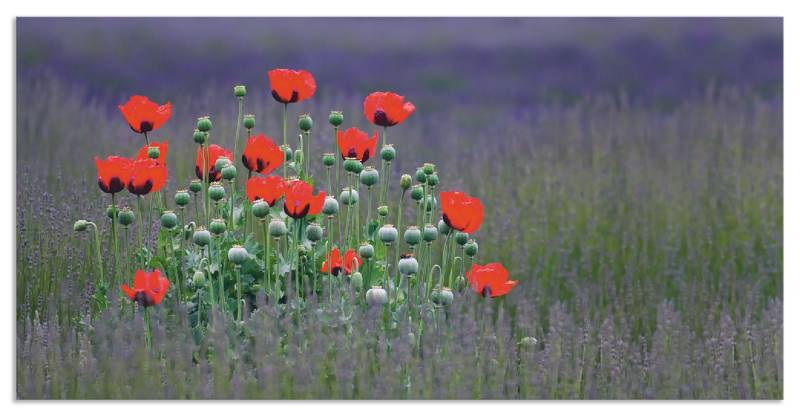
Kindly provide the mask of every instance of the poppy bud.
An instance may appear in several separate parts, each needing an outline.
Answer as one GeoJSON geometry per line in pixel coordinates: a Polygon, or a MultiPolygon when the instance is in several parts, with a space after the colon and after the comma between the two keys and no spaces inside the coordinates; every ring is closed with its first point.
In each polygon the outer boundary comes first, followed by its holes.
{"type": "Polygon", "coordinates": [[[241,266],[249,257],[247,250],[243,246],[239,245],[233,245],[228,252],[228,260],[238,266],[241,266]]]}
{"type": "Polygon", "coordinates": [[[224,187],[217,182],[212,182],[209,187],[209,197],[215,201],[219,201],[225,198],[226,193],[224,187]]]}
{"type": "Polygon", "coordinates": [[[357,271],[356,271],[351,274],[350,279],[350,283],[354,288],[359,289],[363,286],[363,277],[361,273],[357,271]]]}
{"type": "Polygon", "coordinates": [[[356,166],[359,162],[356,158],[347,158],[345,159],[344,164],[344,168],[346,172],[351,172],[351,173],[356,171],[356,166]]]}
{"type": "Polygon", "coordinates": [[[231,160],[226,157],[222,156],[215,161],[215,170],[220,171],[225,167],[231,164],[231,160]]]}
{"type": "Polygon", "coordinates": [[[305,132],[307,132],[311,130],[313,126],[313,121],[309,114],[303,114],[299,117],[298,121],[298,125],[299,129],[305,132]]]}
{"type": "Polygon", "coordinates": [[[209,230],[215,235],[219,235],[223,234],[226,230],[226,224],[224,220],[225,219],[217,218],[216,219],[212,219],[209,225],[209,230]]]}
{"type": "Polygon", "coordinates": [[[194,142],[201,145],[205,143],[207,137],[206,133],[203,132],[199,130],[195,129],[193,134],[193,138],[194,142]]]}
{"type": "Polygon", "coordinates": [[[437,224],[437,229],[439,233],[445,235],[449,235],[451,231],[451,229],[443,220],[439,220],[437,224]]]}
{"type": "Polygon", "coordinates": [[[234,87],[234,93],[235,97],[240,98],[244,97],[246,94],[246,87],[243,85],[237,85],[235,86],[234,87]]]}
{"type": "Polygon", "coordinates": [[[414,246],[419,243],[422,237],[422,233],[420,229],[416,226],[409,226],[404,233],[404,241],[410,246],[414,246]]]}
{"type": "Polygon", "coordinates": [[[304,155],[304,153],[302,149],[297,149],[294,153],[294,160],[296,165],[301,166],[303,165],[304,155]]]}
{"type": "Polygon", "coordinates": [[[202,182],[198,179],[194,179],[190,181],[189,190],[194,193],[199,193],[202,189],[202,182]]]}
{"type": "Polygon", "coordinates": [[[374,247],[370,244],[365,242],[360,245],[358,249],[358,255],[363,258],[365,259],[369,259],[373,257],[374,257],[375,252],[374,247]]]}
{"type": "Polygon", "coordinates": [[[431,224],[426,224],[423,229],[422,234],[423,240],[430,243],[430,242],[435,241],[438,237],[438,231],[436,227],[431,224]]]}
{"type": "Polygon", "coordinates": [[[464,252],[467,256],[472,258],[473,257],[477,254],[478,250],[478,244],[473,240],[471,240],[466,243],[464,247],[464,252]]]}
{"type": "Polygon", "coordinates": [[[286,224],[282,220],[278,219],[273,219],[268,226],[268,230],[271,237],[278,238],[283,237],[287,232],[286,224]]]}
{"type": "Polygon", "coordinates": [[[347,187],[342,190],[340,195],[340,199],[344,205],[350,206],[358,202],[359,198],[358,191],[351,188],[347,187]]]}
{"type": "Polygon", "coordinates": [[[335,127],[337,127],[342,124],[344,120],[343,113],[340,111],[331,111],[330,115],[329,116],[329,123],[335,127]]]}
{"type": "Polygon", "coordinates": [[[210,243],[211,239],[211,233],[207,230],[201,226],[194,231],[192,238],[193,243],[197,245],[202,247],[206,246],[210,243]]]}
{"type": "Polygon", "coordinates": [[[332,196],[329,196],[325,199],[322,210],[323,214],[331,217],[337,214],[339,207],[338,201],[332,196]]]}
{"type": "Polygon", "coordinates": [[[197,123],[197,129],[202,132],[206,132],[210,131],[212,127],[212,123],[209,116],[206,116],[198,118],[197,123]]]}
{"type": "Polygon", "coordinates": [[[411,187],[412,181],[412,177],[408,174],[403,174],[401,177],[400,181],[400,185],[402,190],[407,190],[411,187]]]}
{"type": "Polygon", "coordinates": [[[250,130],[254,128],[255,124],[255,116],[251,114],[243,116],[243,124],[246,129],[250,130]]]}
{"type": "Polygon", "coordinates": [[[257,218],[265,218],[269,213],[270,206],[263,200],[258,200],[254,202],[251,208],[253,215],[257,218]]]}
{"type": "Polygon", "coordinates": [[[460,246],[463,246],[468,242],[469,238],[469,234],[461,232],[457,232],[455,235],[455,239],[456,243],[460,246]]]}
{"type": "Polygon", "coordinates": [[[456,278],[455,287],[459,291],[464,289],[465,287],[466,289],[466,281],[465,276],[461,275],[456,278]]]}
{"type": "Polygon", "coordinates": [[[287,162],[291,161],[293,156],[291,148],[287,145],[283,146],[284,145],[280,146],[281,150],[283,150],[285,157],[285,161],[287,161],[287,162]]]}
{"type": "Polygon", "coordinates": [[[381,241],[386,244],[390,244],[396,240],[398,236],[398,232],[396,228],[391,224],[384,224],[378,231],[378,235],[381,241]]]}
{"type": "Polygon", "coordinates": [[[424,171],[423,168],[418,168],[415,172],[415,179],[419,182],[424,184],[427,180],[427,176],[424,171]]]}
{"type": "Polygon", "coordinates": [[[436,207],[436,198],[432,195],[430,195],[426,198],[425,209],[428,213],[429,212],[433,211],[436,207]]]}
{"type": "Polygon", "coordinates": [[[159,147],[155,146],[149,146],[148,149],[147,154],[150,159],[158,159],[160,155],[160,151],[159,147]]]}
{"type": "Polygon", "coordinates": [[[435,187],[439,183],[438,179],[438,175],[434,172],[434,173],[428,176],[427,179],[427,184],[432,187],[435,187]]]}
{"type": "Polygon", "coordinates": [[[368,187],[368,188],[374,186],[378,182],[379,178],[379,174],[377,170],[372,167],[366,167],[360,174],[360,182],[364,185],[368,187]]]}
{"type": "Polygon", "coordinates": [[[190,195],[187,190],[183,189],[176,191],[174,198],[175,204],[181,207],[188,205],[191,199],[190,195]]]}
{"type": "Polygon", "coordinates": [[[172,229],[177,226],[178,218],[176,214],[172,211],[166,210],[168,211],[164,211],[160,219],[161,226],[167,229],[172,229]]]}
{"type": "Polygon", "coordinates": [[[424,196],[424,190],[421,185],[414,185],[411,189],[411,198],[415,201],[421,201],[424,196]]]}
{"type": "Polygon", "coordinates": [[[435,165],[431,163],[424,163],[422,168],[425,175],[431,175],[434,173],[435,169],[435,165]]]}
{"type": "Polygon", "coordinates": [[[392,144],[387,144],[382,147],[382,148],[380,152],[381,158],[385,161],[391,161],[395,158],[396,154],[396,152],[392,144]]]}
{"type": "Polygon", "coordinates": [[[316,242],[322,239],[323,235],[323,230],[321,226],[316,223],[310,223],[306,229],[306,238],[312,242],[316,242]]]}
{"type": "Polygon", "coordinates": [[[377,208],[378,215],[383,218],[385,218],[388,214],[389,210],[388,206],[384,205],[382,205],[377,208]]]}
{"type": "Polygon", "coordinates": [[[221,175],[223,179],[230,181],[231,181],[236,178],[237,171],[236,167],[232,164],[228,164],[230,165],[224,167],[221,171],[221,175]]]}
{"type": "Polygon", "coordinates": [[[127,207],[123,207],[119,212],[118,217],[121,224],[126,227],[132,224],[135,220],[135,216],[132,210],[127,207]]]}
{"type": "Polygon", "coordinates": [[[81,232],[85,231],[88,227],[88,222],[84,220],[80,219],[75,222],[73,226],[73,230],[76,232],[81,232]]]}
{"type": "Polygon", "coordinates": [[[441,306],[445,306],[451,304],[453,300],[453,295],[452,291],[448,288],[438,288],[433,290],[431,297],[432,301],[436,304],[441,306]]]}
{"type": "Polygon", "coordinates": [[[325,153],[323,156],[323,165],[327,167],[332,167],[335,163],[335,157],[333,153],[325,153]]]}
{"type": "Polygon", "coordinates": [[[110,205],[107,207],[106,214],[108,217],[108,218],[113,219],[115,214],[117,211],[116,207],[112,205],[110,205]]]}
{"type": "Polygon", "coordinates": [[[366,297],[367,303],[371,306],[377,306],[385,304],[388,300],[388,296],[386,290],[379,286],[374,286],[366,292],[366,297]]]}
{"type": "Polygon", "coordinates": [[[199,270],[193,274],[192,281],[192,283],[195,288],[199,288],[204,286],[205,284],[205,273],[199,270]]]}
{"type": "Polygon", "coordinates": [[[403,275],[408,276],[416,274],[418,271],[418,263],[411,253],[409,253],[401,256],[400,260],[398,262],[398,271],[403,275]]]}

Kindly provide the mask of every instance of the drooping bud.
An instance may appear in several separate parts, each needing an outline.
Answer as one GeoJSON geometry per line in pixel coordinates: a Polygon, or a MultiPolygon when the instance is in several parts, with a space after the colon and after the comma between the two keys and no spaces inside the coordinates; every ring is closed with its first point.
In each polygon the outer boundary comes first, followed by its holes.
{"type": "Polygon", "coordinates": [[[322,210],[323,214],[327,216],[331,217],[337,214],[339,209],[339,205],[337,200],[332,196],[327,196],[324,202],[322,210]]]}
{"type": "Polygon", "coordinates": [[[412,181],[412,177],[408,174],[403,174],[400,179],[400,185],[402,190],[407,190],[411,187],[412,181]]]}
{"type": "Polygon", "coordinates": [[[356,289],[360,289],[363,285],[363,277],[361,273],[357,271],[354,271],[350,276],[349,281],[350,279],[350,284],[356,289]]]}
{"type": "Polygon", "coordinates": [[[241,98],[245,97],[246,93],[246,87],[243,85],[238,85],[234,86],[234,93],[235,97],[240,98],[241,98]]]}
{"type": "Polygon", "coordinates": [[[189,193],[186,189],[182,189],[175,192],[174,200],[176,204],[177,205],[181,207],[188,205],[190,203],[191,197],[189,193]]]}
{"type": "Polygon", "coordinates": [[[322,239],[323,235],[323,228],[319,224],[311,222],[306,229],[306,238],[313,243],[314,243],[322,239]]]}
{"type": "Polygon", "coordinates": [[[236,178],[237,172],[235,165],[231,164],[230,164],[226,166],[221,170],[221,175],[224,180],[232,181],[232,180],[236,178]]]}
{"type": "Polygon", "coordinates": [[[388,206],[386,205],[380,205],[382,206],[378,206],[377,210],[378,214],[381,218],[384,218],[388,216],[389,210],[388,206]]]}
{"type": "Polygon", "coordinates": [[[209,225],[209,230],[215,235],[219,235],[224,234],[227,228],[226,224],[224,219],[220,218],[215,218],[217,219],[212,219],[209,225]]]}
{"type": "Polygon", "coordinates": [[[381,149],[380,153],[382,160],[389,162],[393,160],[394,160],[395,156],[396,156],[396,152],[392,144],[385,144],[381,149]]]}
{"type": "Polygon", "coordinates": [[[357,190],[347,187],[342,190],[339,198],[343,204],[349,206],[357,203],[359,199],[359,195],[357,190]]]}
{"type": "Polygon", "coordinates": [[[268,231],[270,235],[274,238],[278,238],[282,237],[287,234],[287,229],[286,225],[283,220],[277,219],[273,219],[268,226],[268,231]]]}
{"type": "Polygon", "coordinates": [[[405,231],[403,236],[406,243],[410,246],[414,246],[420,242],[422,237],[422,233],[420,229],[416,226],[409,226],[405,231]]]}
{"type": "Polygon", "coordinates": [[[255,116],[251,114],[243,116],[243,124],[246,129],[250,130],[254,128],[255,124],[255,116]]]}
{"type": "Polygon", "coordinates": [[[206,281],[205,277],[205,273],[199,270],[197,270],[193,275],[192,280],[192,284],[195,288],[199,288],[204,286],[206,281]]]}
{"type": "Polygon", "coordinates": [[[220,156],[215,162],[215,170],[220,171],[225,167],[231,164],[231,160],[224,156],[220,156]]]}
{"type": "Polygon", "coordinates": [[[293,155],[291,147],[287,145],[283,145],[279,147],[281,148],[281,149],[284,153],[286,162],[292,161],[293,155]]]}
{"type": "Polygon", "coordinates": [[[330,115],[329,116],[329,123],[335,127],[337,127],[343,123],[344,119],[342,111],[331,111],[330,115]]]}
{"type": "Polygon", "coordinates": [[[466,280],[464,276],[463,275],[459,275],[456,279],[455,284],[455,288],[460,291],[464,290],[466,287],[466,280]]]}
{"type": "Polygon", "coordinates": [[[424,163],[422,168],[425,175],[432,175],[435,171],[435,165],[431,163],[424,163]]]}
{"type": "Polygon", "coordinates": [[[269,213],[270,208],[268,204],[264,201],[259,199],[254,202],[251,208],[253,215],[257,218],[265,218],[269,213]]]}
{"type": "Polygon", "coordinates": [[[75,222],[73,226],[73,230],[76,232],[81,232],[85,231],[88,227],[88,222],[82,219],[80,219],[75,222]]]}
{"type": "Polygon", "coordinates": [[[155,146],[149,146],[148,149],[147,154],[150,159],[158,159],[160,155],[160,151],[159,147],[155,146]]]}
{"type": "Polygon", "coordinates": [[[218,182],[212,182],[209,187],[209,196],[212,200],[216,202],[222,200],[226,195],[224,187],[218,182]]]}
{"type": "Polygon", "coordinates": [[[243,246],[239,245],[233,245],[228,252],[228,260],[237,266],[241,266],[249,257],[247,250],[243,246]]]}
{"type": "Polygon", "coordinates": [[[193,243],[199,246],[204,247],[210,243],[211,239],[211,233],[203,227],[199,226],[194,232],[192,236],[193,243]]]}
{"type": "Polygon", "coordinates": [[[464,254],[471,258],[475,256],[478,252],[478,243],[473,240],[471,240],[466,243],[464,247],[464,254]]]}
{"type": "Polygon", "coordinates": [[[135,222],[135,216],[132,210],[128,207],[124,207],[118,212],[118,217],[121,225],[127,227],[135,222]]]}
{"type": "Polygon", "coordinates": [[[197,130],[201,131],[202,132],[206,132],[210,131],[212,127],[212,123],[209,116],[206,116],[198,118],[197,123],[197,130]]]}
{"type": "Polygon", "coordinates": [[[379,179],[379,175],[378,171],[374,168],[370,166],[365,168],[361,172],[359,177],[361,183],[369,188],[373,186],[377,183],[379,179]]]}
{"type": "Polygon", "coordinates": [[[160,219],[161,226],[167,229],[172,229],[177,226],[178,222],[178,218],[176,214],[172,211],[166,210],[168,211],[164,211],[160,219]]]}
{"type": "Polygon", "coordinates": [[[375,251],[374,247],[370,244],[366,242],[360,245],[358,249],[358,254],[361,258],[368,259],[374,257],[375,251]]]}
{"type": "Polygon", "coordinates": [[[303,165],[304,157],[304,153],[302,149],[297,149],[294,153],[294,159],[295,163],[298,167],[303,165]]]}
{"type": "Polygon", "coordinates": [[[298,126],[301,131],[307,132],[311,130],[313,126],[313,121],[309,114],[303,114],[299,116],[298,121],[298,126]]]}
{"type": "Polygon", "coordinates": [[[412,253],[403,254],[398,262],[398,271],[403,275],[408,276],[416,274],[418,271],[418,262],[414,257],[412,253]]]}
{"type": "Polygon", "coordinates": [[[388,300],[388,296],[386,290],[379,286],[374,286],[367,291],[366,296],[367,303],[371,306],[378,306],[386,304],[388,300]]]}
{"type": "Polygon", "coordinates": [[[378,231],[378,235],[381,241],[385,244],[390,244],[396,240],[398,236],[398,232],[396,228],[391,224],[384,224],[378,231]]]}
{"type": "Polygon", "coordinates": [[[424,195],[424,190],[422,186],[420,185],[414,185],[411,189],[411,198],[415,201],[419,201],[423,199],[424,195]]]}
{"type": "Polygon", "coordinates": [[[429,243],[436,240],[438,237],[438,228],[431,224],[426,224],[423,229],[422,234],[423,240],[429,243]]]}
{"type": "Polygon", "coordinates": [[[437,229],[440,234],[445,235],[449,235],[451,231],[451,229],[449,225],[444,221],[440,219],[437,224],[437,229]]]}
{"type": "Polygon", "coordinates": [[[327,167],[332,167],[335,163],[335,157],[333,153],[327,153],[323,154],[323,165],[327,167]]]}
{"type": "Polygon", "coordinates": [[[469,238],[469,234],[461,232],[456,232],[455,236],[455,240],[456,242],[459,246],[463,246],[468,242],[469,238]]]}
{"type": "Polygon", "coordinates": [[[438,288],[434,289],[431,295],[431,298],[434,303],[440,306],[446,306],[452,303],[454,297],[453,293],[450,289],[445,287],[446,288],[438,288]]]}
{"type": "Polygon", "coordinates": [[[536,338],[528,336],[523,338],[519,341],[519,345],[523,347],[524,348],[532,348],[536,346],[538,342],[536,338]]]}
{"type": "Polygon", "coordinates": [[[202,189],[202,182],[198,179],[194,179],[190,181],[189,190],[193,193],[197,193],[201,191],[202,189]]]}
{"type": "Polygon", "coordinates": [[[207,138],[207,134],[197,129],[195,129],[193,134],[193,138],[194,142],[201,145],[205,143],[207,138]]]}

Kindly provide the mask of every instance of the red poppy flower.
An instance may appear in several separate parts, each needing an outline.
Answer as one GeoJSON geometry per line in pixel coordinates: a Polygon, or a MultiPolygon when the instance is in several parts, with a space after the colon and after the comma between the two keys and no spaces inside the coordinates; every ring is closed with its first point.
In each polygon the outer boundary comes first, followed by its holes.
{"type": "Polygon", "coordinates": [[[518,281],[512,281],[508,280],[508,271],[499,263],[490,263],[485,265],[474,264],[468,272],[466,277],[475,291],[484,296],[498,297],[507,294],[513,287],[517,285],[518,281]]]}
{"type": "Polygon", "coordinates": [[[132,162],[131,172],[127,187],[130,193],[141,196],[152,192],[156,192],[162,189],[166,183],[168,174],[165,166],[152,159],[140,159],[132,162]]]}
{"type": "MultiPolygon", "coordinates": [[[[222,147],[215,144],[208,145],[209,162],[207,165],[209,177],[209,181],[219,181],[221,177],[221,172],[216,170],[215,166],[217,159],[223,156],[227,157],[229,160],[233,160],[233,156],[232,152],[222,147]]],[[[203,178],[203,162],[205,154],[203,146],[199,146],[198,148],[196,161],[195,172],[198,178],[202,180],[203,178]]]]}
{"type": "Polygon", "coordinates": [[[162,165],[166,165],[166,158],[168,150],[168,143],[165,141],[161,143],[154,141],[147,145],[143,145],[137,154],[136,159],[149,159],[148,153],[149,147],[158,147],[160,152],[159,156],[156,160],[162,165]]]}
{"type": "Polygon", "coordinates": [[[373,92],[366,97],[363,104],[364,114],[368,121],[378,126],[389,127],[402,123],[411,114],[415,111],[415,106],[410,102],[404,102],[405,97],[392,92],[373,92]]]}
{"type": "Polygon", "coordinates": [[[245,146],[242,156],[242,162],[249,171],[253,171],[264,174],[268,174],[280,166],[284,161],[285,156],[283,151],[279,146],[275,144],[271,138],[267,137],[263,134],[249,137],[245,146]]]}
{"type": "Polygon", "coordinates": [[[311,73],[305,70],[273,69],[268,72],[271,94],[276,101],[286,104],[289,103],[300,102],[313,96],[316,90],[316,83],[311,73]]]}
{"type": "Polygon", "coordinates": [[[122,285],[121,288],[128,298],[139,303],[142,307],[147,307],[159,304],[167,292],[169,286],[169,282],[167,278],[162,276],[160,270],[155,270],[149,273],[141,269],[136,271],[133,288],[129,287],[127,283],[122,285]]]}
{"type": "Polygon", "coordinates": [[[378,131],[374,132],[372,139],[366,133],[355,127],[352,127],[343,132],[337,131],[337,141],[342,159],[349,158],[359,158],[363,164],[373,155],[374,155],[378,140],[378,131]]]}
{"type": "Polygon", "coordinates": [[[132,160],[118,156],[110,156],[101,160],[96,155],[95,162],[98,174],[98,184],[102,192],[114,194],[123,190],[128,182],[131,174],[132,160]]]}
{"type": "Polygon", "coordinates": [[[481,224],[483,217],[483,206],[480,200],[465,193],[456,191],[440,192],[441,207],[443,215],[443,219],[447,225],[456,230],[468,233],[472,233],[478,230],[481,224]]]}
{"type": "Polygon", "coordinates": [[[325,192],[320,192],[316,195],[313,195],[313,189],[311,185],[303,181],[296,180],[288,184],[285,192],[284,209],[285,213],[295,219],[303,218],[307,215],[315,215],[320,213],[324,203],[325,197],[325,192]]]}
{"type": "Polygon", "coordinates": [[[325,273],[329,272],[329,266],[330,268],[330,273],[338,276],[343,269],[346,275],[350,275],[354,268],[357,271],[362,262],[355,250],[351,249],[347,250],[344,256],[344,263],[342,259],[340,252],[338,248],[333,248],[330,253],[326,255],[326,259],[323,263],[320,271],[325,273]]]}
{"type": "Polygon", "coordinates": [[[118,107],[132,130],[138,133],[145,133],[156,130],[170,118],[172,113],[172,107],[170,101],[163,105],[159,105],[151,101],[145,96],[134,95],[123,105],[119,105],[118,107]]]}
{"type": "Polygon", "coordinates": [[[287,186],[286,182],[282,177],[271,175],[272,176],[260,177],[252,177],[247,180],[246,185],[246,195],[251,202],[261,199],[271,206],[273,206],[278,199],[283,196],[287,186]]]}

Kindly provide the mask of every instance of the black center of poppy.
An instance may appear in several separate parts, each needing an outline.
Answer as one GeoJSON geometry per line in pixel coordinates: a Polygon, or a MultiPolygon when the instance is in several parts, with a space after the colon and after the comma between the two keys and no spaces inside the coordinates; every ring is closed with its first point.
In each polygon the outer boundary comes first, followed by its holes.
{"type": "Polygon", "coordinates": [[[332,272],[331,270],[332,275],[337,276],[341,273],[341,267],[335,266],[337,267],[333,267],[332,272]]]}
{"type": "Polygon", "coordinates": [[[257,172],[261,172],[268,166],[261,158],[257,158],[256,161],[256,170],[257,172]]]}
{"type": "Polygon", "coordinates": [[[144,291],[137,291],[135,295],[134,300],[136,302],[141,306],[144,307],[148,307],[154,305],[154,304],[150,298],[146,295],[144,291]]]}
{"type": "Polygon", "coordinates": [[[252,167],[249,162],[248,158],[243,154],[241,159],[244,166],[250,171],[254,170],[252,168],[252,167]]]}
{"type": "Polygon", "coordinates": [[[275,100],[284,103],[292,103],[297,102],[298,98],[298,92],[295,90],[292,91],[292,95],[291,96],[288,100],[280,96],[276,90],[271,90],[271,94],[275,100]]]}
{"type": "Polygon", "coordinates": [[[389,119],[386,113],[382,110],[376,110],[373,117],[374,124],[381,126],[388,127],[392,126],[396,124],[389,119]]]}
{"type": "Polygon", "coordinates": [[[443,214],[443,221],[451,228],[456,228],[454,227],[453,227],[447,215],[445,214],[443,214]]]}
{"type": "Polygon", "coordinates": [[[357,156],[357,152],[355,148],[351,147],[348,151],[347,153],[347,157],[352,158],[356,158],[357,156]]]}
{"type": "Polygon", "coordinates": [[[145,133],[153,130],[153,123],[152,123],[148,121],[142,121],[140,124],[139,128],[139,132],[141,133],[145,133]]]}
{"type": "Polygon", "coordinates": [[[491,289],[489,285],[486,285],[483,289],[481,293],[482,296],[485,297],[490,297],[491,295],[491,289]]]}
{"type": "Polygon", "coordinates": [[[293,211],[290,211],[288,207],[289,206],[288,204],[284,204],[284,212],[291,217],[295,219],[297,219],[302,218],[306,216],[310,209],[310,204],[306,204],[304,205],[302,210],[297,211],[297,210],[293,211]]]}
{"type": "Polygon", "coordinates": [[[145,195],[149,193],[153,187],[153,181],[149,179],[142,184],[136,185],[133,180],[129,183],[128,190],[132,193],[136,195],[145,195]]]}

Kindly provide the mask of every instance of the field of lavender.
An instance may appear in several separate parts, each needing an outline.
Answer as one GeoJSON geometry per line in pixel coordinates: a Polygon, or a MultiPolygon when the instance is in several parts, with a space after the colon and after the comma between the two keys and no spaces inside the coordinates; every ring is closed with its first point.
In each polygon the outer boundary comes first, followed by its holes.
{"type": "MultiPolygon", "coordinates": [[[[313,20],[316,30],[300,30],[298,20],[273,20],[262,29],[259,20],[167,20],[107,19],[88,28],[85,20],[18,20],[16,346],[16,395],[22,399],[783,399],[783,120],[780,19],[666,19],[662,21],[586,19],[313,20]],[[362,112],[363,96],[378,88],[395,89],[418,107],[408,120],[390,129],[397,153],[388,192],[391,201],[401,195],[400,174],[412,174],[426,162],[435,163],[442,189],[464,189],[484,202],[483,224],[472,236],[480,245],[475,261],[503,263],[518,286],[497,299],[457,290],[450,305],[422,304],[415,320],[391,318],[379,307],[362,307],[359,288],[344,283],[298,300],[290,289],[280,303],[271,301],[250,283],[242,319],[213,308],[200,319],[191,302],[180,302],[173,289],[147,316],[112,285],[105,294],[97,292],[98,265],[106,277],[121,274],[114,261],[97,261],[93,233],[72,231],[76,219],[96,222],[104,259],[113,259],[107,195],[98,190],[94,155],[134,154],[143,143],[122,119],[116,106],[137,92],[174,105],[173,117],[152,137],[169,140],[169,178],[162,193],[171,208],[173,195],[195,177],[194,127],[198,116],[212,115],[212,142],[233,149],[238,113],[232,85],[247,84],[245,113],[256,115],[256,130],[280,138],[283,114],[268,90],[266,70],[287,63],[314,71],[319,87],[314,98],[290,107],[291,133],[296,137],[296,116],[308,112],[315,120],[308,149],[310,172],[323,190],[327,173],[319,156],[333,148],[333,129],[327,122],[329,110],[342,110],[346,125],[372,131],[362,112]],[[172,54],[147,54],[155,41],[142,33],[171,26],[160,47],[177,49],[197,24],[210,26],[192,46],[172,54]],[[376,45],[365,36],[381,28],[408,31],[410,38],[376,45]],[[122,56],[107,59],[124,38],[138,38],[122,56]],[[242,30],[231,39],[213,36],[232,24],[242,30]],[[349,27],[327,45],[323,42],[336,27],[349,27]],[[144,343],[145,318],[153,333],[144,343]],[[80,53],[65,45],[87,44],[80,53]]],[[[154,252],[162,231],[156,216],[144,233],[154,252]]],[[[137,199],[124,192],[117,202],[134,207],[137,199]]],[[[415,223],[415,210],[403,211],[403,224],[415,223]]],[[[135,245],[135,232],[124,236],[123,246],[135,245]]],[[[445,257],[438,245],[432,257],[445,257]]]]}

